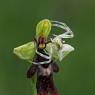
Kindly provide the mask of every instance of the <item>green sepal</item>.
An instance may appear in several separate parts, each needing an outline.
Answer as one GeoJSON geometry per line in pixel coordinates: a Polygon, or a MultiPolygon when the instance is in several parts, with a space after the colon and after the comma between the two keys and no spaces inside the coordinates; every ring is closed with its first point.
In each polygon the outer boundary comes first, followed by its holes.
{"type": "Polygon", "coordinates": [[[40,38],[38,37],[42,36],[46,38],[47,38],[51,30],[51,24],[50,20],[46,19],[45,19],[41,21],[37,24],[36,29],[36,38],[40,38]]]}
{"type": "Polygon", "coordinates": [[[15,55],[16,54],[20,59],[26,60],[31,63],[34,57],[36,49],[36,44],[33,40],[32,42],[29,42],[25,44],[15,48],[14,49],[13,51],[15,55]]]}
{"type": "Polygon", "coordinates": [[[32,75],[31,83],[32,81],[32,95],[37,95],[37,91],[36,84],[37,79],[37,75],[36,73],[33,77],[32,75]]]}

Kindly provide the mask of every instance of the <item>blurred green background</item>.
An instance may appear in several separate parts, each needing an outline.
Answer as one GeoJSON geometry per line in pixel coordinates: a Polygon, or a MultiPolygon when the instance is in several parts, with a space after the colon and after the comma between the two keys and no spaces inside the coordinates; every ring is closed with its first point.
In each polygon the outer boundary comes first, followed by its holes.
{"type": "Polygon", "coordinates": [[[95,0],[0,0],[0,95],[32,95],[31,88],[31,81],[26,78],[26,72],[29,66],[25,61],[21,60],[14,55],[12,51],[14,47],[16,47],[32,40],[35,34],[35,28],[37,23],[41,20],[45,18],[51,19],[52,20],[56,20],[64,22],[71,28],[75,35],[74,39],[70,39],[66,40],[67,42],[68,43],[75,47],[75,51],[67,56],[59,65],[60,65],[60,72],[57,74],[55,74],[55,79],[58,90],[60,94],[61,95],[95,95],[95,56],[94,52],[95,46],[95,16],[95,0]]]}

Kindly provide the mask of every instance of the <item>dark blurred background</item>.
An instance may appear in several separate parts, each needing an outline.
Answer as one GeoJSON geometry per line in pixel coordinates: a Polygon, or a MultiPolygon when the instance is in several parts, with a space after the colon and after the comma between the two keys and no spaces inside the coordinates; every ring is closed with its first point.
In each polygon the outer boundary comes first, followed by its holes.
{"type": "Polygon", "coordinates": [[[13,54],[13,48],[23,44],[32,40],[35,34],[35,28],[37,23],[41,20],[45,18],[47,18],[52,20],[56,20],[64,22],[71,28],[75,35],[74,39],[70,39],[66,40],[67,42],[68,43],[75,47],[75,51],[70,54],[59,64],[60,66],[60,72],[57,74],[55,74],[55,81],[60,95],[95,95],[95,56],[94,52],[95,46],[95,16],[95,0],[0,0],[0,95],[32,95],[31,89],[31,81],[26,78],[26,72],[29,66],[30,65],[26,62],[17,58],[18,57],[13,54]]]}

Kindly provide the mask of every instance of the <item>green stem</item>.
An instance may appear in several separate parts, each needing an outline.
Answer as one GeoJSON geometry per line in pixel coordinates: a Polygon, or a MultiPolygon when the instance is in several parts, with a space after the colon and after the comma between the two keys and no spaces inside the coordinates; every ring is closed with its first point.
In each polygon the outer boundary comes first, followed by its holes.
{"type": "Polygon", "coordinates": [[[32,95],[37,95],[36,82],[36,75],[34,75],[32,79],[32,95]]]}

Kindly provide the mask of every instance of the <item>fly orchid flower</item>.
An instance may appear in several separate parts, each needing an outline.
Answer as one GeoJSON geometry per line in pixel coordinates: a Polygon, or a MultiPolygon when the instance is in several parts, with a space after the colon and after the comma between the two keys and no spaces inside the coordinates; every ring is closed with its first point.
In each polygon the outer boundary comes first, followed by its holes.
{"type": "Polygon", "coordinates": [[[18,47],[14,48],[13,52],[21,59],[28,61],[31,65],[27,72],[27,78],[31,78],[32,80],[32,89],[33,95],[48,95],[48,91],[49,93],[50,91],[51,95],[59,95],[55,87],[53,78],[53,74],[54,72],[58,72],[59,70],[58,64],[55,62],[62,61],[64,57],[68,55],[71,51],[74,51],[74,49],[71,45],[67,44],[64,43],[66,42],[62,39],[69,38],[73,38],[74,36],[73,32],[70,29],[66,24],[58,21],[53,21],[46,19],[44,19],[37,24],[36,31],[35,41],[32,41],[18,47]],[[49,42],[48,39],[48,37],[51,31],[52,27],[58,27],[64,30],[65,30],[65,32],[61,34],[57,35],[53,34],[54,36],[52,39],[51,37],[49,42]]]}

